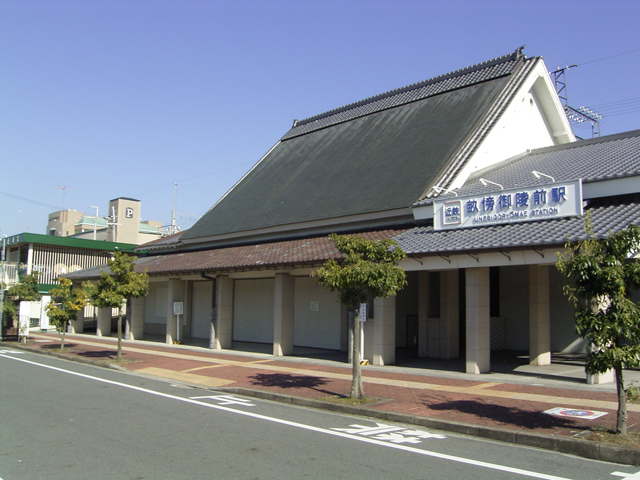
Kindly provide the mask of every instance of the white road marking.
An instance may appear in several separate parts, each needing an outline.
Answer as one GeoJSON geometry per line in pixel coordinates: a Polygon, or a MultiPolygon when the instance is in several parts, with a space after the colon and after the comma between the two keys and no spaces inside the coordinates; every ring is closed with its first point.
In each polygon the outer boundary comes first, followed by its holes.
{"type": "Polygon", "coordinates": [[[210,408],[293,427],[357,441],[395,449],[416,454],[452,461],[464,464],[496,470],[544,480],[571,480],[565,477],[561,477],[480,461],[465,458],[416,448],[404,445],[390,443],[372,438],[364,437],[299,423],[235,409],[220,405],[216,405],[147,389],[72,371],[61,368],[35,362],[21,358],[16,358],[0,354],[1,357],[84,378],[165,398],[210,408]]]}
{"type": "MultiPolygon", "coordinates": [[[[25,353],[24,352],[17,350],[0,350],[0,354],[16,354],[20,355],[25,353]]],[[[0,480],[2,480],[1,478],[0,480]]]]}
{"type": "Polygon", "coordinates": [[[250,403],[248,399],[237,398],[231,395],[214,395],[210,396],[203,396],[189,397],[192,399],[211,399],[217,401],[219,405],[234,405],[232,404],[247,406],[255,406],[255,404],[250,403]]]}
{"type": "Polygon", "coordinates": [[[611,474],[611,475],[625,478],[628,480],[630,479],[635,480],[640,480],[640,471],[639,471],[635,473],[613,472],[611,474]]]}
{"type": "Polygon", "coordinates": [[[349,426],[352,428],[332,428],[332,430],[340,431],[355,435],[370,436],[376,439],[389,441],[393,443],[410,443],[417,444],[422,443],[421,440],[433,438],[440,439],[446,439],[444,435],[430,433],[425,431],[408,429],[400,427],[377,423],[377,427],[355,424],[349,426]]]}

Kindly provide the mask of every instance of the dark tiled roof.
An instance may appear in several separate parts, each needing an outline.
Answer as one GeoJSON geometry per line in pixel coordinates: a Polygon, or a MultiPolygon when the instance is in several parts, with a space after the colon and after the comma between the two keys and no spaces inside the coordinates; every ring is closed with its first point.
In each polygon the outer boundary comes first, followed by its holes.
{"type": "MultiPolygon", "coordinates": [[[[200,251],[143,257],[137,258],[135,270],[140,273],[145,271],[150,275],[162,275],[188,273],[206,273],[262,269],[276,266],[281,267],[307,265],[318,265],[328,259],[341,257],[334,244],[327,236],[262,244],[223,248],[200,251]]],[[[391,238],[404,230],[384,230],[381,231],[358,233],[361,237],[377,241],[391,238]]],[[[81,280],[99,277],[100,269],[109,270],[104,266],[71,273],[65,276],[74,280],[81,280]]]]}
{"type": "MultiPolygon", "coordinates": [[[[478,132],[497,118],[487,116],[501,100],[514,72],[520,72],[539,60],[524,59],[518,52],[498,59],[358,103],[299,123],[224,197],[183,236],[184,243],[204,238],[323,220],[333,223],[344,217],[408,208],[421,197],[437,176],[448,170],[452,157],[460,158],[460,149],[478,141],[478,132]]],[[[460,159],[455,161],[455,168],[459,168],[460,159]]]]}
{"type": "MultiPolygon", "coordinates": [[[[472,175],[456,193],[461,196],[474,195],[497,190],[495,185],[483,186],[478,179],[482,178],[500,184],[507,190],[517,187],[548,184],[552,181],[547,177],[536,178],[533,174],[534,170],[551,176],[557,182],[581,179],[586,183],[633,176],[640,176],[640,130],[628,132],[531,151],[523,156],[481,173],[472,175]]],[[[419,204],[431,203],[432,199],[419,202],[419,204]]],[[[453,196],[447,193],[439,198],[453,196]]]]}
{"type": "MultiPolygon", "coordinates": [[[[464,252],[478,252],[483,250],[563,245],[567,240],[574,241],[586,239],[584,217],[568,217],[542,221],[496,225],[483,227],[435,231],[432,226],[414,228],[393,238],[407,254],[440,254],[464,252]]],[[[640,225],[640,195],[606,199],[592,200],[584,211],[590,213],[596,237],[601,238],[612,232],[620,231],[630,224],[640,225]]]]}
{"type": "Polygon", "coordinates": [[[511,74],[519,63],[518,55],[514,53],[430,79],[382,94],[318,115],[302,120],[296,121],[293,127],[281,138],[284,140],[313,131],[350,120],[376,112],[402,105],[453,90],[458,89],[511,74]]]}
{"type": "Polygon", "coordinates": [[[183,234],[189,230],[185,230],[171,235],[168,235],[159,239],[148,242],[144,244],[139,245],[136,249],[136,251],[140,251],[149,250],[157,248],[169,248],[178,245],[183,234]]]}

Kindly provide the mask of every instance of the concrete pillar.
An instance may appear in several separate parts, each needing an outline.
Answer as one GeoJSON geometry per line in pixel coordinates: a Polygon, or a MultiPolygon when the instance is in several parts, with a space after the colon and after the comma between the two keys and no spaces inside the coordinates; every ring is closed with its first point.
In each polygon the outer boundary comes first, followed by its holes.
{"type": "Polygon", "coordinates": [[[551,365],[550,340],[550,308],[549,285],[549,267],[546,265],[529,265],[529,357],[531,365],[551,365]]]}
{"type": "Polygon", "coordinates": [[[429,271],[420,271],[418,275],[418,358],[425,358],[428,354],[428,316],[430,308],[429,301],[429,291],[430,287],[429,280],[429,271]]]}
{"type": "Polygon", "coordinates": [[[191,281],[185,281],[184,292],[184,315],[181,316],[181,326],[180,335],[181,339],[192,336],[192,329],[191,325],[192,315],[192,307],[193,292],[192,294],[193,282],[191,281]]]}
{"type": "Polygon", "coordinates": [[[234,292],[233,294],[234,280],[226,276],[221,276],[216,279],[215,308],[215,313],[213,343],[213,349],[228,349],[232,348],[233,325],[233,304],[234,292]]]}
{"type": "Polygon", "coordinates": [[[295,278],[287,273],[276,273],[275,278],[274,301],[274,326],[273,355],[278,356],[293,355],[294,323],[295,278]]]}
{"type": "Polygon", "coordinates": [[[111,321],[112,309],[107,307],[108,308],[98,308],[97,319],[96,336],[111,336],[111,321]]]}
{"type": "Polygon", "coordinates": [[[70,323],[68,330],[69,333],[84,333],[84,308],[78,311],[76,315],[76,319],[70,323]]]}
{"type": "Polygon", "coordinates": [[[395,363],[396,331],[396,296],[385,298],[378,298],[374,300],[373,337],[373,359],[372,363],[375,365],[389,365],[395,363]]]}
{"type": "MultiPolygon", "coordinates": [[[[615,381],[615,370],[611,369],[601,374],[586,374],[586,384],[602,384],[611,383],[615,381]]],[[[587,356],[596,348],[590,342],[587,346],[587,356]]]]}
{"type": "Polygon", "coordinates": [[[615,381],[615,374],[614,370],[609,370],[602,374],[597,374],[593,375],[589,374],[586,375],[586,384],[602,384],[611,383],[615,381]]]}
{"type": "Polygon", "coordinates": [[[488,267],[466,269],[466,372],[474,374],[486,373],[490,372],[490,279],[489,268],[488,267]]]}
{"type": "Polygon", "coordinates": [[[29,243],[28,247],[27,258],[27,269],[26,273],[30,276],[33,272],[33,265],[34,247],[32,243],[29,243]]]}
{"type": "Polygon", "coordinates": [[[441,284],[440,293],[440,317],[439,326],[437,334],[438,344],[438,353],[436,358],[450,359],[459,357],[459,293],[458,270],[448,270],[450,271],[441,272],[440,277],[441,284]]]}
{"type": "Polygon", "coordinates": [[[140,340],[143,338],[145,306],[145,297],[139,297],[137,298],[132,298],[129,303],[129,309],[127,316],[127,320],[125,332],[125,340],[140,340]]]}
{"type": "Polygon", "coordinates": [[[178,328],[180,328],[180,340],[183,339],[182,325],[183,321],[182,315],[180,315],[180,326],[177,325],[177,318],[174,314],[173,305],[174,302],[184,302],[184,284],[185,282],[177,278],[170,278],[168,281],[168,289],[166,309],[166,343],[171,344],[178,339],[178,328]]]}

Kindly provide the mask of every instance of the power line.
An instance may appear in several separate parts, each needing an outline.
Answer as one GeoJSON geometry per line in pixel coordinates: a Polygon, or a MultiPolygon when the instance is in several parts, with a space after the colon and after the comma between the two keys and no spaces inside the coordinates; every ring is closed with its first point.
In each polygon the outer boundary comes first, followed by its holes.
{"type": "Polygon", "coordinates": [[[587,108],[597,111],[604,116],[608,117],[633,113],[640,111],[640,97],[598,104],[591,105],[587,108]]]}
{"type": "Polygon", "coordinates": [[[176,183],[181,183],[183,182],[201,178],[207,176],[231,170],[249,165],[255,164],[255,162],[247,162],[245,163],[207,173],[201,174],[194,176],[182,179],[175,182],[168,183],[144,192],[140,193],[139,196],[145,195],[167,187],[172,186],[176,183]]]}
{"type": "Polygon", "coordinates": [[[27,202],[37,205],[49,208],[53,208],[58,210],[62,210],[63,208],[59,206],[49,204],[45,203],[19,196],[0,191],[0,194],[6,196],[10,197],[27,202]]]}
{"type": "Polygon", "coordinates": [[[633,53],[640,51],[640,48],[629,51],[620,53],[597,59],[579,63],[580,66],[583,66],[589,64],[598,62],[625,55],[633,53]]]}

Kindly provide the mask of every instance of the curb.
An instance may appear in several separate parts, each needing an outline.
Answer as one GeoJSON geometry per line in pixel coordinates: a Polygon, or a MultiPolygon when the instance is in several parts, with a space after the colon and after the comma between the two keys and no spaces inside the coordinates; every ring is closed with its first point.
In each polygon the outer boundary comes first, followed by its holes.
{"type": "MultiPolygon", "coordinates": [[[[412,425],[518,445],[543,449],[600,461],[636,466],[640,465],[640,450],[622,446],[568,437],[536,433],[499,427],[491,427],[393,412],[372,409],[368,408],[371,404],[363,406],[342,405],[324,401],[241,387],[226,387],[212,388],[196,384],[188,384],[192,386],[230,393],[299,406],[390,421],[412,425]]],[[[105,368],[109,368],[125,372],[131,372],[125,367],[109,364],[103,361],[80,358],[63,353],[40,350],[20,345],[7,344],[12,348],[105,368]]],[[[0,345],[6,344],[3,340],[0,345]]]]}

